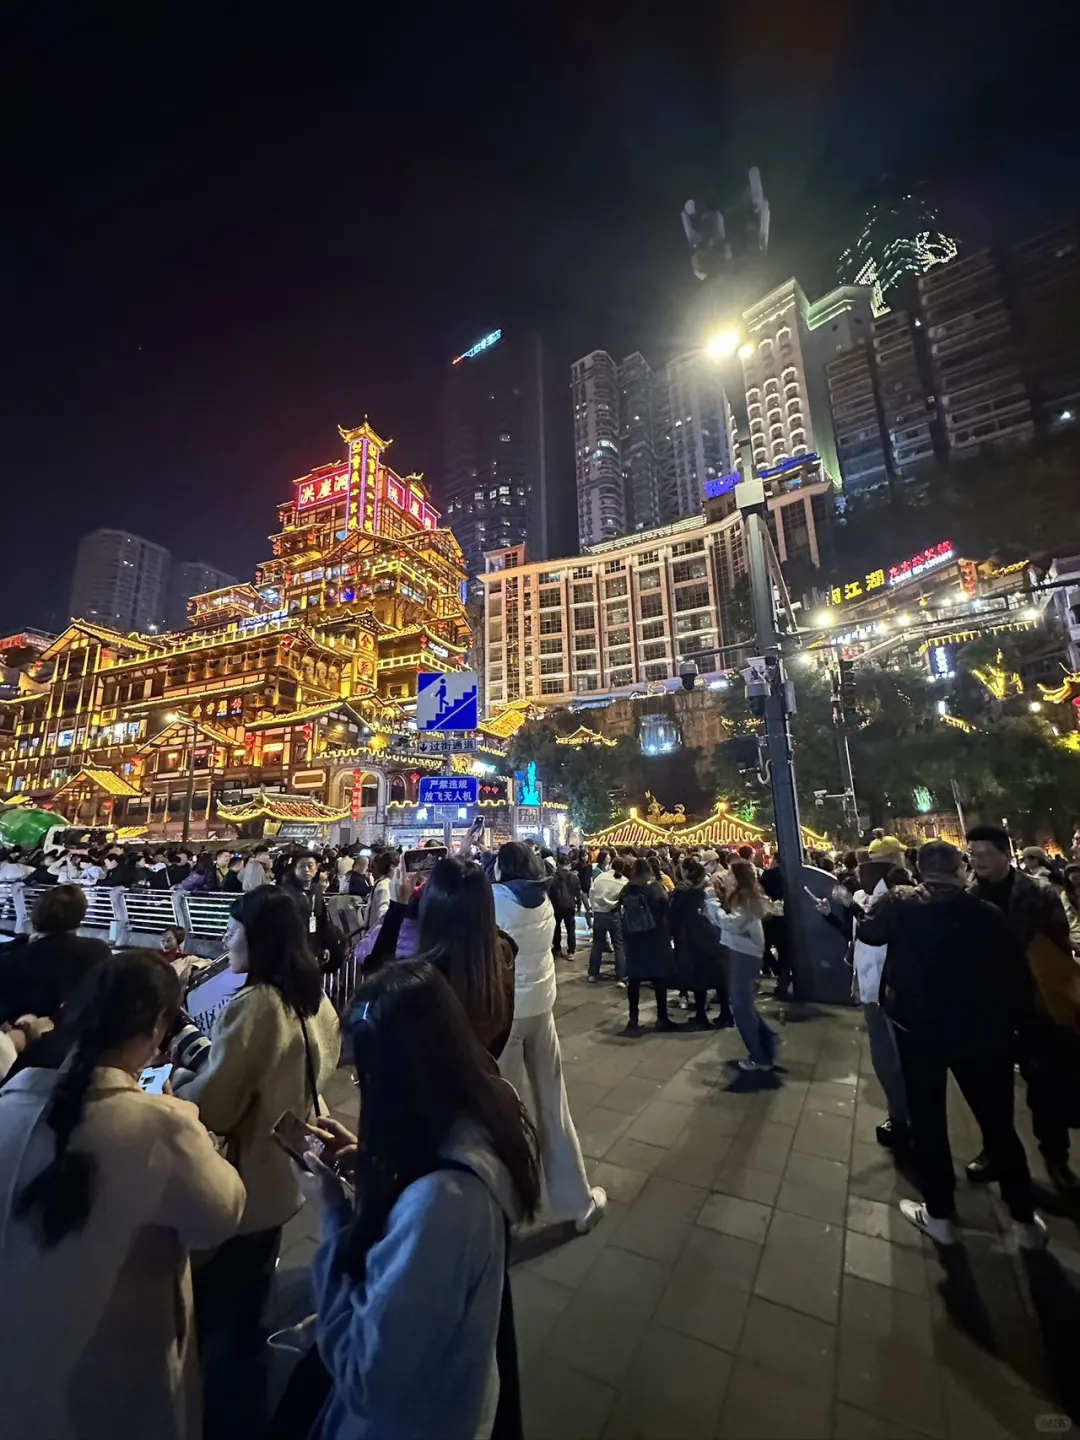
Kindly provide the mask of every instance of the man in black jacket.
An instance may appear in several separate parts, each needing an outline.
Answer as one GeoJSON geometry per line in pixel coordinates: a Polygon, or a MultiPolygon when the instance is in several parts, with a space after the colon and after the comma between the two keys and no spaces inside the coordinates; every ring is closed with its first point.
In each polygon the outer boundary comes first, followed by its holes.
{"type": "Polygon", "coordinates": [[[1031,975],[1011,927],[999,912],[967,891],[962,852],[944,842],[929,842],[919,850],[918,867],[922,883],[918,890],[898,889],[883,897],[858,927],[858,938],[869,944],[889,946],[882,978],[881,1003],[894,1026],[907,1097],[915,1158],[925,1202],[900,1201],[903,1216],[940,1245],[956,1242],[952,1221],[955,1181],[947,1124],[946,1090],[950,1070],[978,1123],[1021,1249],[1038,1249],[1046,1244],[1046,1227],[1034,1211],[1030,1175],[1023,1147],[1014,1127],[1013,1056],[1017,1032],[1027,1029],[1033,1010],[1031,975]]]}
{"type": "Polygon", "coordinates": [[[309,940],[324,973],[336,971],[344,960],[344,934],[331,919],[323,893],[317,881],[317,862],[312,855],[301,855],[283,877],[281,887],[296,903],[309,936],[309,940]]]}
{"type": "MultiPolygon", "coordinates": [[[[1026,1043],[1019,1056],[1033,1128],[1050,1181],[1065,1195],[1080,1192],[1080,1177],[1069,1167],[1071,1100],[1078,1087],[1075,1071],[1080,1062],[1080,1047],[1075,1036],[1055,1023],[1035,994],[1033,1021],[1026,1034],[1026,1043]]],[[[974,873],[973,894],[997,907],[1008,919],[1024,956],[1037,936],[1044,936],[1067,956],[1072,954],[1068,918],[1059,895],[1051,886],[1012,866],[1010,838],[1004,829],[987,824],[969,830],[966,835],[974,873]]],[[[966,1174],[973,1183],[986,1183],[996,1178],[985,1152],[966,1166],[966,1174]]]]}

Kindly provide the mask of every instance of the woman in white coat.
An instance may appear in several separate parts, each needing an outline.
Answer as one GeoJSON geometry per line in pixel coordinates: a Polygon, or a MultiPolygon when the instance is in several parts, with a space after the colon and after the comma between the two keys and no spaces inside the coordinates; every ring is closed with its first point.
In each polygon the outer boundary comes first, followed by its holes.
{"type": "Polygon", "coordinates": [[[195,1440],[202,1429],[188,1253],[220,1244],[235,1232],[245,1206],[245,1188],[235,1169],[219,1156],[193,1105],[176,1098],[143,1093],[137,1077],[156,1051],[180,1000],[180,981],[155,953],[137,950],[112,958],[90,971],[64,1016],[74,1046],[64,1069],[25,1068],[0,1091],[0,1272],[4,1299],[0,1309],[0,1429],[7,1440],[195,1440]]]}
{"type": "Polygon", "coordinates": [[[501,1073],[522,1094],[527,1076],[539,1141],[542,1170],[549,1206],[559,1219],[572,1219],[581,1234],[591,1230],[603,1215],[608,1197],[600,1186],[590,1188],[563,1081],[559,1042],[552,1012],[557,990],[553,955],[554,911],[546,893],[548,881],[532,851],[520,842],[508,842],[500,847],[494,874],[495,923],[516,943],[514,1019],[508,1040],[498,1062],[501,1073]]]}

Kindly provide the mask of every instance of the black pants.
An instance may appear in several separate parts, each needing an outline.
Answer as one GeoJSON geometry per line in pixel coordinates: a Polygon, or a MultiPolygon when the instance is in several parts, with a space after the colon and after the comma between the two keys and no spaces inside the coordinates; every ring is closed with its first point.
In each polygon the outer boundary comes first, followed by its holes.
{"type": "Polygon", "coordinates": [[[1074,1085],[1072,1073],[1077,1063],[1077,1041],[1072,1035],[1050,1022],[1044,1021],[1038,1024],[1030,1036],[1019,1066],[1027,1085],[1027,1101],[1031,1114],[1033,1131],[1044,1158],[1062,1164],[1067,1163],[1070,1147],[1069,1122],[1074,1085]]]}
{"type": "Polygon", "coordinates": [[[574,910],[555,909],[555,927],[552,945],[553,950],[558,951],[560,947],[560,926],[564,926],[566,934],[566,950],[568,954],[573,954],[576,948],[575,927],[575,914],[574,910]]]}
{"type": "Polygon", "coordinates": [[[778,995],[783,996],[790,991],[792,974],[786,917],[782,916],[769,916],[763,922],[765,945],[765,958],[769,965],[769,972],[775,975],[777,981],[776,990],[778,995]]]}
{"type": "Polygon", "coordinates": [[[1030,1175],[1024,1149],[1014,1127],[1014,1093],[1013,1058],[1009,1050],[952,1054],[897,1027],[896,1037],[908,1103],[914,1156],[926,1205],[931,1217],[951,1218],[954,1204],[955,1176],[947,1126],[946,1091],[950,1069],[982,1132],[983,1148],[999,1180],[1002,1197],[1015,1220],[1029,1224],[1034,1216],[1030,1175]]]}
{"type": "MultiPolygon", "coordinates": [[[[627,984],[630,1022],[633,1026],[639,1024],[639,1006],[640,992],[642,981],[631,979],[627,984]]],[[[667,999],[667,986],[656,982],[652,982],[652,987],[656,1001],[658,1022],[668,1020],[667,999]]]]}
{"type": "Polygon", "coordinates": [[[267,1425],[266,1401],[265,1318],[272,1290],[281,1237],[281,1228],[237,1236],[225,1242],[211,1258],[193,1272],[194,1302],[204,1406],[204,1440],[234,1440],[240,1436],[261,1440],[267,1425]]]}

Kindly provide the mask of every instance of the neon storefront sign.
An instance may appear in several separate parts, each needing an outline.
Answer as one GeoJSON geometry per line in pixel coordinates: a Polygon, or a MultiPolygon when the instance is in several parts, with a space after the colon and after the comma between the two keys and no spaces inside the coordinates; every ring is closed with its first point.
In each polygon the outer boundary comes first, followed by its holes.
{"type": "Polygon", "coordinates": [[[886,568],[880,568],[868,574],[861,580],[851,580],[840,585],[832,586],[827,603],[835,605],[866,598],[877,592],[905,584],[955,559],[956,553],[953,542],[945,541],[924,550],[897,565],[886,568]]]}

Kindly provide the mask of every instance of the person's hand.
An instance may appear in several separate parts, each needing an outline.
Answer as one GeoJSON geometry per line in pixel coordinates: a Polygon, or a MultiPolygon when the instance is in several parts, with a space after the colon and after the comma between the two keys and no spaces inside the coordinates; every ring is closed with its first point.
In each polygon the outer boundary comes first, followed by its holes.
{"type": "Polygon", "coordinates": [[[831,903],[830,898],[811,895],[812,902],[818,913],[824,916],[831,912],[831,903]]]}
{"type": "Polygon", "coordinates": [[[26,1048],[27,1040],[25,1031],[16,1028],[5,1021],[0,1027],[0,1031],[8,1035],[15,1053],[20,1056],[26,1048]]]}
{"type": "Polygon", "coordinates": [[[55,1029],[53,1020],[48,1017],[41,1017],[31,1014],[27,1014],[18,1018],[14,1023],[13,1028],[24,1035],[26,1044],[34,1043],[43,1035],[55,1029]]]}
{"type": "Polygon", "coordinates": [[[303,1166],[294,1160],[290,1161],[291,1167],[305,1197],[320,1208],[329,1208],[346,1200],[348,1193],[340,1176],[313,1153],[307,1153],[303,1166]]]}
{"type": "Polygon", "coordinates": [[[399,862],[394,874],[394,897],[397,902],[405,905],[409,903],[417,886],[417,876],[405,870],[404,857],[399,862]]]}
{"type": "Polygon", "coordinates": [[[358,1137],[339,1121],[330,1116],[318,1117],[312,1127],[323,1143],[322,1158],[335,1168],[351,1169],[358,1152],[358,1137]]]}

